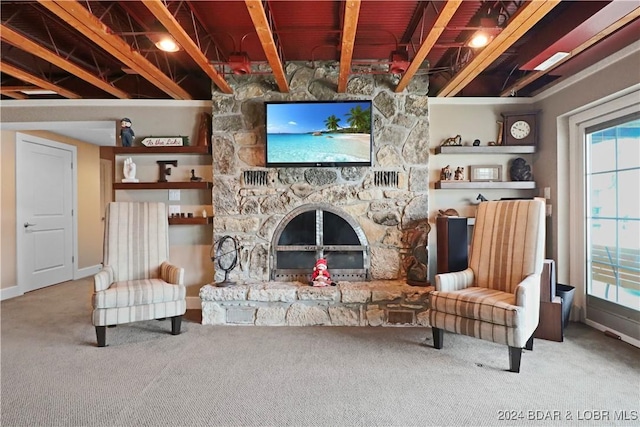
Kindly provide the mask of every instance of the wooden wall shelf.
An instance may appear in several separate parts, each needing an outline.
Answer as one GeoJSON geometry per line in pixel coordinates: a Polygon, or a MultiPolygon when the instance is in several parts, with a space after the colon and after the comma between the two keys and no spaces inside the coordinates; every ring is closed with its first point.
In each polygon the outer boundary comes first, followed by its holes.
{"type": "Polygon", "coordinates": [[[533,181],[519,181],[497,182],[487,182],[465,181],[437,181],[435,184],[435,189],[535,189],[537,184],[533,181]]]}
{"type": "Polygon", "coordinates": [[[211,154],[211,146],[169,146],[153,147],[137,146],[135,147],[113,147],[113,153],[118,155],[135,154],[211,154]]]}
{"type": "Polygon", "coordinates": [[[440,146],[435,148],[435,154],[526,154],[535,152],[535,146],[440,146]]]}
{"type": "Polygon", "coordinates": [[[171,217],[168,219],[169,225],[199,225],[212,224],[213,220],[213,217],[204,217],[182,218],[183,217],[177,218],[176,217],[172,218],[171,217]]]}
{"type": "Polygon", "coordinates": [[[211,189],[213,185],[212,182],[206,182],[203,181],[199,182],[150,182],[128,183],[113,183],[113,190],[150,190],[173,189],[211,189]]]}

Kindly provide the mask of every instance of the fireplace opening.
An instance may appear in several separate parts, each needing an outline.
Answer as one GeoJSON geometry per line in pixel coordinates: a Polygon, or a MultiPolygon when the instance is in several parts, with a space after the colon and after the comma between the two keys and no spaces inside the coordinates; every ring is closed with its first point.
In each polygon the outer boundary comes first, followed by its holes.
{"type": "Polygon", "coordinates": [[[271,244],[270,265],[270,280],[306,282],[310,280],[313,267],[318,258],[326,258],[329,271],[334,281],[345,280],[369,280],[369,245],[362,229],[347,213],[329,205],[321,204],[299,206],[284,217],[274,232],[271,244]]]}

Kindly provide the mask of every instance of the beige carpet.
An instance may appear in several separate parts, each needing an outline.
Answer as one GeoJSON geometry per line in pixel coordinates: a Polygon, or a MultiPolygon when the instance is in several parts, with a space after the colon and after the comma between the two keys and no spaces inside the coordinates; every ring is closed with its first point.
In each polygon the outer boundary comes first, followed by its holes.
{"type": "Polygon", "coordinates": [[[507,347],[466,337],[446,334],[442,351],[431,347],[431,331],[427,328],[319,327],[213,327],[186,320],[181,336],[170,336],[170,321],[149,321],[107,329],[107,348],[97,348],[90,320],[91,280],[80,280],[50,287],[1,303],[1,426],[234,426],[257,425],[327,426],[526,425],[640,425],[640,350],[581,324],[569,325],[564,343],[536,340],[533,352],[524,351],[521,374],[509,373],[507,347]],[[609,411],[606,420],[586,421],[606,413],[594,411],[609,411]],[[557,420],[539,420],[546,415],[557,420]]]}

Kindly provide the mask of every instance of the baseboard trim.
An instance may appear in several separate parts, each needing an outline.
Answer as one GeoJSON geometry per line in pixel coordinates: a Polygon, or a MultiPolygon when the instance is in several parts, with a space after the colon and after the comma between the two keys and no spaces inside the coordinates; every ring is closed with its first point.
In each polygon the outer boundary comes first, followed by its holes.
{"type": "Polygon", "coordinates": [[[0,301],[13,298],[24,295],[16,284],[7,288],[0,289],[0,301]]]}
{"type": "MultiPolygon", "coordinates": [[[[619,336],[621,340],[625,342],[638,348],[640,348],[640,341],[634,338],[616,331],[615,334],[619,336]]],[[[588,319],[586,319],[584,323],[589,326],[602,332],[611,331],[611,329],[605,326],[588,319]]]]}
{"type": "Polygon", "coordinates": [[[102,264],[98,264],[98,265],[91,266],[76,270],[74,280],[80,279],[94,275],[98,273],[102,268],[102,264]]]}
{"type": "Polygon", "coordinates": [[[200,297],[186,297],[186,308],[190,310],[193,309],[201,310],[202,308],[200,297]]]}

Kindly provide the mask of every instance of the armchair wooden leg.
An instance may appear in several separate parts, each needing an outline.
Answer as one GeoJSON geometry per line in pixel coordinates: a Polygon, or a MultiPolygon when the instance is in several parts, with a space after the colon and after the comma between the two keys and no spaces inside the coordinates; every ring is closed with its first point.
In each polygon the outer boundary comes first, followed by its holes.
{"type": "Polygon", "coordinates": [[[432,327],[432,332],[434,344],[434,348],[438,349],[442,349],[443,345],[443,330],[438,328],[432,327]]]}
{"type": "Polygon", "coordinates": [[[173,316],[175,317],[171,317],[172,332],[172,335],[176,335],[180,334],[182,316],[173,316]]]}
{"type": "Polygon", "coordinates": [[[514,347],[509,346],[510,371],[512,372],[519,373],[520,369],[520,365],[522,352],[522,348],[514,347]]]}
{"type": "Polygon", "coordinates": [[[533,344],[534,338],[533,333],[532,335],[528,340],[525,345],[525,349],[532,351],[533,349],[533,344]]]}
{"type": "Polygon", "coordinates": [[[96,333],[97,339],[97,346],[100,347],[105,347],[106,345],[106,326],[95,326],[96,333]]]}

